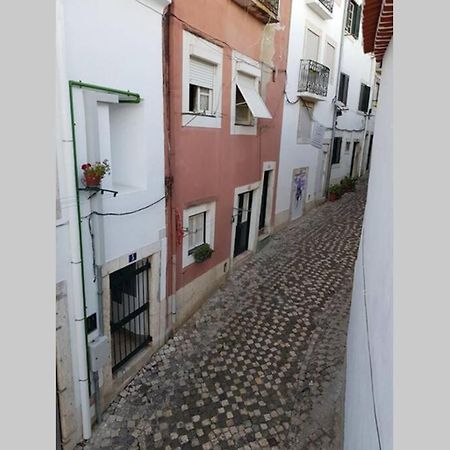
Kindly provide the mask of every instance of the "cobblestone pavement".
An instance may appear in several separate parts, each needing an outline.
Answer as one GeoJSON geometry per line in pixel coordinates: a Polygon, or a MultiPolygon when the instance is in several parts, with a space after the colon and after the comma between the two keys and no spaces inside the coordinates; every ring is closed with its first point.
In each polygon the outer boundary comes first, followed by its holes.
{"type": "Polygon", "coordinates": [[[358,247],[366,193],[366,181],[360,181],[355,192],[346,194],[338,201],[321,205],[273,236],[269,244],[231,275],[229,279],[152,359],[118,397],[104,415],[104,422],[94,430],[93,436],[86,448],[93,449],[325,449],[341,449],[342,444],[345,349],[354,264],[358,247]]]}

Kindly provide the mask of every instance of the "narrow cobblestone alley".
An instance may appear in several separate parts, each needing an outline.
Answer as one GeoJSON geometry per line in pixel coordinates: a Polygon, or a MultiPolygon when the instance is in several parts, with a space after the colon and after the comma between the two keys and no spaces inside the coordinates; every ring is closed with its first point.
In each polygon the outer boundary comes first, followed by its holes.
{"type": "Polygon", "coordinates": [[[253,449],[257,448],[310,449],[340,449],[342,445],[342,412],[345,381],[345,347],[354,265],[358,247],[366,194],[366,181],[360,181],[355,192],[346,194],[338,201],[325,203],[273,236],[269,244],[232,274],[229,279],[154,357],[110,406],[85,449],[253,449]]]}

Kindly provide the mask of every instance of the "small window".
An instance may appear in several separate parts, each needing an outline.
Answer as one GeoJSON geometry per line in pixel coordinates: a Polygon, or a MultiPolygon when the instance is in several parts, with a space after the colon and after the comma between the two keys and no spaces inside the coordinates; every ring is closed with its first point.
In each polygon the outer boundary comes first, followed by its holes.
{"type": "Polygon", "coordinates": [[[194,113],[207,114],[212,115],[212,89],[205,88],[191,84],[189,86],[189,111],[194,113]]]}
{"type": "Polygon", "coordinates": [[[359,35],[360,24],[361,14],[361,6],[354,1],[350,0],[348,4],[347,14],[345,26],[345,31],[356,39],[358,39],[359,35]]]}
{"type": "Polygon", "coordinates": [[[212,115],[213,113],[213,94],[215,71],[215,65],[191,56],[190,61],[189,95],[189,112],[212,115]]]}
{"type": "Polygon", "coordinates": [[[341,72],[340,77],[339,87],[338,94],[338,101],[342,102],[345,106],[347,104],[348,90],[349,80],[349,76],[341,72]]]}
{"type": "Polygon", "coordinates": [[[195,249],[206,242],[206,212],[201,212],[201,213],[193,215],[189,217],[189,223],[188,232],[189,236],[188,241],[188,255],[192,254],[195,249]]]}
{"type": "Polygon", "coordinates": [[[352,141],[348,141],[346,142],[345,153],[349,153],[350,152],[351,142],[352,141]]]}
{"type": "Polygon", "coordinates": [[[247,103],[244,98],[241,91],[237,85],[236,89],[235,108],[236,106],[235,115],[235,125],[254,126],[254,118],[247,103]]]}
{"type": "Polygon", "coordinates": [[[368,112],[369,105],[370,91],[370,87],[362,83],[361,85],[359,101],[358,110],[363,112],[366,113],[368,112]]]}
{"type": "Polygon", "coordinates": [[[334,164],[339,164],[340,160],[341,147],[342,143],[342,138],[340,137],[335,137],[334,140],[333,148],[332,159],[331,163],[334,164]]]}

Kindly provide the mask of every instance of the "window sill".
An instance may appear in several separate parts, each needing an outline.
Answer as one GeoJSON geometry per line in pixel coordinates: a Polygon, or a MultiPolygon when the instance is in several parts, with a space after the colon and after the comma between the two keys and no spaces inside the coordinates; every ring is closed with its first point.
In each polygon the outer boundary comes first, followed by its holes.
{"type": "Polygon", "coordinates": [[[191,112],[183,112],[182,115],[185,116],[191,116],[204,117],[213,118],[217,118],[218,116],[211,114],[207,114],[191,112]]]}

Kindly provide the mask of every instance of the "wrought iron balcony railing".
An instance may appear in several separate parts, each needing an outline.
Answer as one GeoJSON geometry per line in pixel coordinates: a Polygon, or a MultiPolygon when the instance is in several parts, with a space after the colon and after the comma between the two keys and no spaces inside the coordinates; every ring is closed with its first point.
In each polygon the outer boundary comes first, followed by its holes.
{"type": "Polygon", "coordinates": [[[279,2],[281,0],[232,0],[241,6],[246,9],[249,13],[253,15],[260,20],[266,23],[270,20],[272,22],[278,22],[279,2]]]}
{"type": "Polygon", "coordinates": [[[330,11],[331,14],[333,12],[334,0],[319,0],[321,4],[330,11]]]}
{"type": "Polygon", "coordinates": [[[306,60],[302,59],[300,63],[300,71],[298,91],[302,93],[306,92],[320,96],[326,97],[327,93],[329,77],[329,68],[313,60],[306,60]]]}
{"type": "MultiPolygon", "coordinates": [[[[259,0],[261,4],[267,8],[269,10],[276,16],[278,15],[279,4],[279,0],[259,0]]],[[[329,0],[323,0],[326,1],[331,1],[329,0]]]]}

